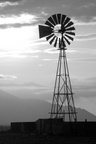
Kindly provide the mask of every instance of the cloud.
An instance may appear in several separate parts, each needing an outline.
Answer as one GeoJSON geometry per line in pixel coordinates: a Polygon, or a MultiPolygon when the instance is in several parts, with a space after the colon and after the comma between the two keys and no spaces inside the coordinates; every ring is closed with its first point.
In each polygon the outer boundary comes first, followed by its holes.
{"type": "Polygon", "coordinates": [[[54,54],[58,53],[58,52],[56,48],[50,48],[42,51],[45,53],[52,54],[54,54]]]}
{"type": "Polygon", "coordinates": [[[93,0],[91,0],[91,3],[89,0],[85,1],[73,0],[69,1],[71,0],[53,0],[55,1],[50,0],[46,1],[48,0],[41,0],[43,1],[37,0],[4,0],[3,2],[3,0],[0,2],[4,3],[8,1],[8,2],[12,4],[17,3],[21,4],[19,8],[18,5],[15,10],[15,11],[11,9],[7,9],[9,10],[3,13],[9,14],[7,13],[15,13],[15,14],[21,11],[26,11],[32,13],[34,13],[38,15],[42,15],[43,17],[43,21],[47,19],[44,18],[49,18],[47,17],[51,15],[52,14],[56,14],[54,13],[59,12],[64,13],[65,10],[65,14],[71,16],[71,17],[74,16],[78,17],[83,16],[87,16],[88,18],[86,19],[90,19],[89,17],[95,16],[96,2],[93,0]]]}
{"type": "Polygon", "coordinates": [[[88,40],[92,41],[90,40],[96,40],[96,37],[86,38],[81,37],[83,38],[78,37],[80,38],[75,38],[75,41],[90,41],[88,40]]]}
{"type": "MultiPolygon", "coordinates": [[[[20,88],[29,88],[38,89],[42,89],[42,90],[46,88],[42,85],[34,82],[27,82],[25,83],[19,83],[21,84],[15,83],[0,83],[0,86],[3,87],[14,87],[17,88],[15,87],[20,88]]],[[[6,75],[1,75],[0,73],[0,78],[1,80],[5,79],[3,80],[8,79],[13,79],[18,78],[16,76],[6,75]]]]}
{"type": "MultiPolygon", "coordinates": [[[[91,63],[89,62],[96,63],[96,58],[78,58],[76,59],[70,59],[72,60],[68,59],[72,62],[84,62],[91,63]]],[[[80,53],[79,51],[78,53],[80,53]]],[[[82,53],[83,53],[83,52],[82,51],[82,53]]]]}
{"type": "Polygon", "coordinates": [[[23,86],[32,87],[30,86],[39,87],[45,87],[40,84],[33,82],[28,82],[30,83],[25,83],[21,85],[23,86]]]}
{"type": "Polygon", "coordinates": [[[72,22],[73,21],[75,26],[92,26],[96,25],[96,17],[94,16],[93,16],[88,19],[87,16],[80,16],[79,18],[75,17],[72,18],[72,22]]]}
{"type": "Polygon", "coordinates": [[[0,2],[14,2],[12,3],[16,2],[20,2],[24,0],[0,0],[0,2]]]}
{"type": "MultiPolygon", "coordinates": [[[[71,17],[75,16],[77,18],[81,18],[81,17],[85,19],[86,21],[90,21],[91,20],[94,15],[95,17],[96,7],[96,2],[95,0],[91,0],[91,3],[90,0],[85,1],[87,0],[82,1],[84,0],[80,1],[81,0],[58,0],[60,1],[54,0],[53,2],[50,0],[49,1],[44,3],[46,6],[45,13],[47,10],[47,14],[49,11],[49,17],[52,13],[61,12],[63,14],[64,12],[67,16],[68,15],[71,17]]],[[[39,7],[44,7],[43,3],[42,6],[40,4],[38,0],[37,1],[37,5],[41,6],[39,7]]]]}
{"type": "MultiPolygon", "coordinates": [[[[96,23],[94,20],[92,23],[92,17],[95,17],[95,14],[91,16],[87,17],[85,13],[84,13],[80,15],[80,9],[77,8],[85,6],[86,7],[93,7],[93,3],[95,8],[95,1],[94,4],[92,0],[91,4],[88,0],[88,2],[84,1],[85,2],[81,1],[80,2],[75,0],[71,0],[73,1],[71,3],[70,0],[58,0],[60,1],[55,0],[55,2],[50,0],[47,2],[46,0],[41,2],[40,0],[11,0],[7,1],[7,0],[4,1],[2,0],[1,3],[2,8],[3,6],[7,6],[8,4],[11,5],[15,5],[19,4],[15,9],[8,9],[8,11],[6,10],[5,12],[1,11],[2,12],[2,16],[8,15],[8,13],[12,15],[13,13],[14,15],[10,17],[10,16],[8,17],[4,17],[5,21],[3,20],[1,18],[0,22],[2,20],[3,22],[3,26],[1,25],[3,28],[4,26],[4,22],[6,27],[7,20],[8,21],[9,21],[8,19],[10,18],[10,25],[15,26],[19,26],[18,27],[22,25],[22,24],[24,24],[19,22],[13,22],[17,20],[17,14],[16,14],[17,12],[19,17],[20,17],[20,13],[25,11],[26,14],[26,12],[30,14],[30,15],[34,15],[35,13],[35,18],[37,15],[38,19],[38,20],[39,21],[34,21],[35,24],[35,22],[39,22],[43,21],[42,22],[46,21],[48,17],[52,14],[56,13],[57,9],[57,5],[59,10],[60,7],[60,11],[62,14],[64,10],[62,9],[65,9],[67,15],[67,12],[72,18],[74,15],[74,23],[75,21],[77,26],[78,25],[82,24],[83,20],[82,22],[82,18],[84,21],[84,15],[87,22],[89,19],[91,24],[95,22],[96,25],[96,23]],[[18,2],[20,2],[24,3],[20,5],[21,4],[18,2]],[[78,17],[79,19],[78,21],[77,19],[78,17]],[[52,12],[49,11],[51,10],[52,12]],[[80,20],[81,18],[81,21],[79,21],[80,20]],[[17,25],[15,24],[17,23],[17,25]],[[26,2],[23,2],[24,1],[26,2]],[[70,12],[71,11],[73,12],[70,12]]],[[[27,23],[24,22],[25,26],[26,24],[30,24],[32,23],[33,25],[33,20],[32,22],[27,22],[29,23],[25,22],[27,23]]],[[[88,23],[83,23],[83,24],[87,24],[88,23]]],[[[37,18],[35,19],[36,20],[37,20],[37,18]]],[[[27,16],[28,18],[28,15],[27,16]]]]}
{"type": "Polygon", "coordinates": [[[96,7],[96,4],[94,3],[86,3],[86,4],[79,7],[79,9],[84,9],[82,8],[87,9],[94,7],[92,8],[96,7]]]}
{"type": "Polygon", "coordinates": [[[23,50],[18,52],[21,53],[27,53],[25,54],[29,53],[27,54],[39,53],[42,51],[40,50],[35,50],[32,49],[28,50],[23,50]]]}
{"type": "Polygon", "coordinates": [[[92,33],[94,34],[89,34],[77,35],[75,39],[75,41],[85,41],[92,40],[96,40],[96,33],[92,33]]]}
{"type": "Polygon", "coordinates": [[[57,61],[57,59],[41,59],[44,61],[57,61]]]}
{"type": "Polygon", "coordinates": [[[0,80],[4,80],[11,79],[16,79],[18,77],[11,75],[6,75],[0,74],[0,80]]]}
{"type": "Polygon", "coordinates": [[[0,7],[2,8],[8,6],[16,6],[20,4],[17,2],[11,2],[7,1],[5,2],[0,2],[0,7]]]}
{"type": "Polygon", "coordinates": [[[96,33],[88,33],[90,34],[86,34],[80,35],[82,34],[77,35],[77,37],[92,37],[96,36],[96,33]]]}
{"type": "Polygon", "coordinates": [[[49,14],[43,11],[40,13],[45,16],[49,16],[47,15],[49,14]]]}
{"type": "MultiPolygon", "coordinates": [[[[56,54],[60,52],[56,49],[58,48],[50,48],[42,51],[45,53],[52,54],[56,54]]],[[[72,50],[67,50],[67,53],[75,53],[77,51],[75,50],[70,49],[72,50]]]]}
{"type": "Polygon", "coordinates": [[[72,81],[74,89],[78,92],[85,92],[83,91],[87,92],[88,95],[88,92],[95,92],[96,94],[96,77],[90,77],[88,78],[81,78],[83,79],[73,78],[72,81]]]}
{"type": "Polygon", "coordinates": [[[12,51],[14,52],[11,51],[7,52],[8,51],[4,51],[0,52],[0,58],[26,58],[28,56],[20,54],[17,52],[12,51]]]}
{"type": "Polygon", "coordinates": [[[38,58],[38,55],[33,55],[36,53],[42,52],[39,50],[21,50],[13,51],[15,50],[11,51],[0,51],[0,58],[25,58],[29,57],[38,58]]]}
{"type": "Polygon", "coordinates": [[[4,25],[19,24],[28,24],[26,23],[30,24],[33,23],[37,21],[37,17],[34,15],[27,13],[21,13],[23,14],[15,15],[6,16],[4,15],[0,15],[0,24],[1,26],[4,25]]]}
{"type": "Polygon", "coordinates": [[[43,39],[34,40],[32,43],[33,46],[38,46],[41,45],[39,46],[44,45],[48,45],[49,44],[46,40],[45,38],[41,38],[43,39]]]}

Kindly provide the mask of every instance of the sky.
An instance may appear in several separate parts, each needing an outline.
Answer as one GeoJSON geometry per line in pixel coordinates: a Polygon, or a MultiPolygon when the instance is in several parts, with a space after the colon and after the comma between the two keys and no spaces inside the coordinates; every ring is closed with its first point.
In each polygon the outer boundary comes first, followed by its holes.
{"type": "MultiPolygon", "coordinates": [[[[85,109],[91,112],[96,115],[96,0],[35,0],[0,0],[0,88],[12,94],[16,93],[16,91],[22,90],[31,91],[32,95],[30,96],[31,99],[35,95],[39,99],[44,99],[50,101],[52,98],[53,91],[55,79],[57,65],[58,53],[57,49],[48,43],[45,38],[40,39],[39,35],[38,24],[44,24],[49,17],[54,14],[59,13],[66,15],[71,18],[74,23],[76,36],[70,46],[67,46],[67,56],[70,75],[73,90],[74,94],[74,98],[76,107],[80,107],[85,109]]],[[[25,95],[24,98],[30,98],[25,95]]],[[[23,95],[20,96],[23,98],[23,95]]]]}

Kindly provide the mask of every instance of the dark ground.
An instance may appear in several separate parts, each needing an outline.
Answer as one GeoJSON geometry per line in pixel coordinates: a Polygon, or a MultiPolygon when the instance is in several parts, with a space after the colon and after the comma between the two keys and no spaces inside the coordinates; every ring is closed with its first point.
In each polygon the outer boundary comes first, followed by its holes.
{"type": "Polygon", "coordinates": [[[41,136],[30,134],[19,134],[13,133],[15,134],[11,133],[4,133],[0,134],[0,144],[96,144],[96,137],[68,137],[70,138],[66,137],[64,139],[63,135],[62,137],[60,136],[56,137],[55,135],[54,137],[48,136],[44,135],[46,136],[41,136]]]}

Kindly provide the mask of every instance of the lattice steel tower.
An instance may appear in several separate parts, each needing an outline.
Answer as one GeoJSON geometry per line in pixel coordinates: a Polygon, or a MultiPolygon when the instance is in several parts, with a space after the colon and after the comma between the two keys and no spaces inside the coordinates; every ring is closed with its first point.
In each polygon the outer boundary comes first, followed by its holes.
{"type": "Polygon", "coordinates": [[[59,118],[63,118],[65,121],[66,117],[64,116],[68,115],[69,121],[76,121],[77,119],[76,111],[74,102],[72,88],[69,73],[67,60],[66,55],[66,44],[70,45],[70,42],[74,40],[73,37],[75,36],[74,29],[75,31],[74,24],[70,18],[65,15],[59,14],[55,14],[48,18],[48,19],[45,23],[45,25],[39,25],[39,34],[40,38],[45,37],[46,37],[46,40],[55,47],[58,47],[59,52],[59,56],[57,68],[55,84],[54,88],[53,99],[51,109],[50,118],[54,118],[58,119],[59,118]]]}

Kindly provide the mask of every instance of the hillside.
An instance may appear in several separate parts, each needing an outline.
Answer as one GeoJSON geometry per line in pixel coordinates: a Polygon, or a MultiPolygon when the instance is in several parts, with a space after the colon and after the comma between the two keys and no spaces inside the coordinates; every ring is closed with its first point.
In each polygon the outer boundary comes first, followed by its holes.
{"type": "MultiPolygon", "coordinates": [[[[9,122],[16,122],[20,121],[20,122],[24,121],[22,122],[29,121],[34,121],[40,118],[49,118],[49,114],[47,113],[49,113],[51,108],[51,104],[48,102],[42,100],[32,99],[21,99],[11,95],[1,90],[0,91],[0,125],[9,124],[11,123],[9,122]]],[[[96,116],[95,116],[87,111],[83,109],[77,108],[78,120],[78,121],[82,121],[83,119],[83,122],[86,118],[88,121],[96,121],[96,116]]]]}

